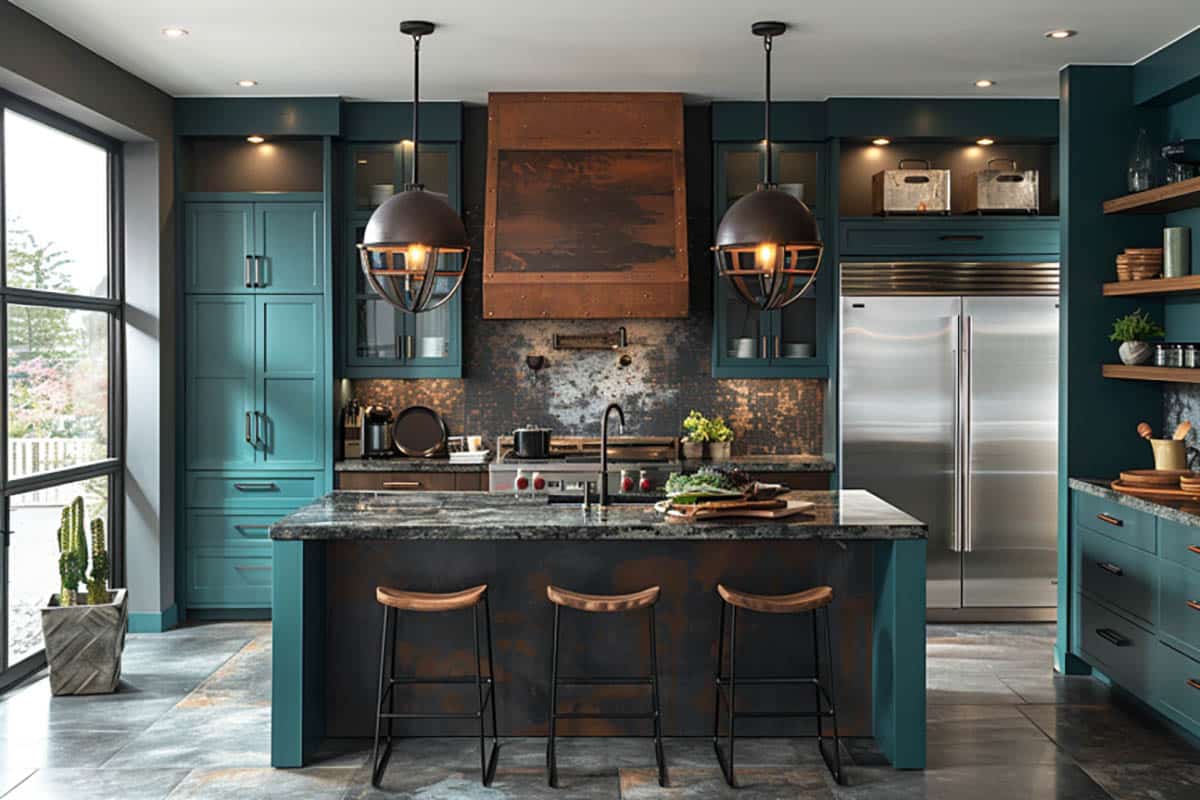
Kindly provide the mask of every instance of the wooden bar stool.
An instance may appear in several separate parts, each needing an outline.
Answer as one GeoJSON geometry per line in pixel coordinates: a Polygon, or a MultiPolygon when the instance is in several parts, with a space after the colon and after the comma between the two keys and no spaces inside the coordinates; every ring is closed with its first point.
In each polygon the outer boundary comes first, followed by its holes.
{"type": "Polygon", "coordinates": [[[832,588],[823,586],[787,595],[756,595],[734,590],[718,583],[717,590],[722,600],[715,677],[715,690],[713,746],[722,771],[728,784],[736,789],[734,766],[735,725],[738,718],[816,718],[818,746],[825,763],[838,784],[844,784],[835,702],[835,669],[830,632],[829,607],[833,599],[832,588]],[[812,613],[814,672],[813,676],[761,676],[737,677],[735,670],[736,624],[739,609],[760,613],[781,614],[812,613]],[[735,710],[736,689],[738,685],[793,685],[806,683],[814,687],[815,711],[806,712],[770,711],[756,712],[735,710]],[[820,657],[820,637],[818,633],[818,612],[822,613],[824,624],[824,646],[827,652],[828,690],[821,682],[820,657]],[[722,700],[729,712],[727,758],[720,745],[720,711],[722,700]],[[731,610],[729,628],[729,669],[727,679],[723,673],[726,607],[731,610]],[[827,752],[822,720],[831,717],[833,730],[833,755],[827,752]]]}
{"type": "Polygon", "coordinates": [[[380,654],[378,698],[372,759],[372,785],[378,788],[393,749],[393,720],[442,719],[477,719],[479,723],[481,778],[484,785],[490,785],[495,772],[498,752],[498,736],[490,613],[486,584],[451,593],[426,593],[377,586],[375,599],[383,608],[383,624],[380,654]],[[472,611],[475,676],[396,677],[396,662],[397,617],[400,611],[432,613],[468,610],[472,611]],[[476,711],[467,713],[395,713],[395,687],[402,685],[430,685],[475,684],[478,704],[476,711]],[[487,642],[487,676],[481,675],[479,621],[479,608],[482,603],[487,642]],[[490,705],[493,732],[491,754],[486,753],[484,711],[490,705]],[[384,719],[387,721],[386,745],[380,757],[380,739],[384,719]]]}
{"type": "Polygon", "coordinates": [[[548,782],[551,787],[557,788],[557,769],[555,748],[557,719],[649,719],[653,721],[653,735],[660,786],[665,787],[669,784],[662,742],[661,712],[658,687],[658,667],[656,647],[655,606],[660,594],[660,587],[656,586],[634,593],[619,595],[592,595],[579,593],[547,585],[547,597],[554,606],[553,643],[550,677],[551,691],[549,714],[549,730],[546,759],[548,782]],[[564,607],[587,613],[609,613],[628,612],[646,609],[648,613],[649,646],[651,671],[649,676],[609,677],[563,677],[558,674],[560,612],[564,607]],[[648,713],[605,713],[559,712],[556,704],[559,685],[647,685],[651,688],[652,710],[648,713]]]}

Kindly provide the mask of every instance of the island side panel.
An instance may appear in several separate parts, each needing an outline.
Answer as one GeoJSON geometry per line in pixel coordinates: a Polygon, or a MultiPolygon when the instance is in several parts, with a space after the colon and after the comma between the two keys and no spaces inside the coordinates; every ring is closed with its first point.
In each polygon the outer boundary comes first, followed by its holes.
{"type": "Polygon", "coordinates": [[[300,767],[305,765],[325,734],[324,725],[325,692],[324,667],[325,543],[312,541],[274,541],[272,545],[273,563],[272,586],[272,662],[271,765],[278,768],[300,767]]]}
{"type": "Polygon", "coordinates": [[[875,625],[873,639],[874,735],[881,750],[897,769],[924,769],[926,755],[926,540],[897,540],[875,544],[875,625]]]}
{"type": "MultiPolygon", "coordinates": [[[[711,736],[714,668],[719,607],[716,583],[761,593],[783,593],[823,584],[834,586],[833,639],[838,668],[839,721],[842,735],[871,735],[872,630],[874,610],[873,543],[837,543],[818,541],[414,541],[329,543],[326,560],[327,580],[325,671],[329,691],[325,698],[329,736],[363,736],[371,733],[381,617],[373,592],[378,584],[433,591],[449,591],[481,583],[489,584],[495,638],[500,726],[502,736],[545,734],[552,612],[544,588],[551,582],[588,593],[625,592],[656,584],[663,587],[657,621],[665,732],[669,735],[711,736]]],[[[648,641],[645,613],[606,615],[563,611],[562,673],[626,675],[648,670],[648,641]]],[[[739,674],[811,674],[811,623],[809,615],[764,615],[741,612],[738,624],[739,674]]],[[[404,673],[465,674],[472,669],[470,613],[400,615],[399,662],[404,673]]],[[[649,701],[644,687],[585,688],[559,692],[562,709],[644,711],[649,701]]],[[[811,689],[764,687],[738,693],[759,708],[811,708],[811,689]]],[[[467,711],[474,692],[440,688],[411,694],[405,710],[467,711]]],[[[647,734],[645,723],[604,720],[563,723],[564,735],[647,734]]],[[[739,735],[812,733],[812,720],[739,721],[739,735]]],[[[422,722],[402,731],[426,735],[471,733],[462,723],[422,722]]]]}

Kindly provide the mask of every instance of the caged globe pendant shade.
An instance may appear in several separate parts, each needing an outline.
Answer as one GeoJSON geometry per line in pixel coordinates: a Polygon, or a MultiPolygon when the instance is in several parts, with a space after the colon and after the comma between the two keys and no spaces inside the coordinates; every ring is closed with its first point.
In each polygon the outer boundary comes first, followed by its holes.
{"type": "Polygon", "coordinates": [[[824,249],[818,224],[806,205],[790,193],[781,190],[773,183],[770,142],[770,57],[773,37],[783,34],[787,26],[778,22],[758,22],[751,27],[754,34],[763,37],[766,62],[764,179],[754,192],[739,199],[727,210],[718,227],[713,249],[719,274],[729,279],[738,293],[746,302],[763,310],[779,309],[799,299],[815,279],[824,249]]]}
{"type": "Polygon", "coordinates": [[[456,293],[462,282],[470,250],[466,232],[458,213],[437,195],[426,192],[419,182],[419,54],[421,37],[432,33],[435,27],[432,23],[420,21],[401,22],[400,31],[412,37],[414,44],[413,161],[412,183],[378,207],[369,219],[359,248],[361,264],[366,280],[373,290],[391,305],[412,313],[429,311],[445,303],[456,293]]]}

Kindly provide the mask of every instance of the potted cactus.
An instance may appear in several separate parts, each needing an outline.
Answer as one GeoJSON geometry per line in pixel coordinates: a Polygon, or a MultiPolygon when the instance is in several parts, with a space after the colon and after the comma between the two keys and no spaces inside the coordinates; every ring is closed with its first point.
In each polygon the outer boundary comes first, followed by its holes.
{"type": "Polygon", "coordinates": [[[87,538],[84,532],[84,505],[82,497],[76,497],[63,511],[58,532],[60,589],[40,611],[52,694],[57,695],[110,693],[116,691],[119,681],[127,621],[127,595],[125,589],[110,590],[108,586],[109,568],[103,520],[96,518],[91,523],[92,551],[90,569],[87,538]]]}

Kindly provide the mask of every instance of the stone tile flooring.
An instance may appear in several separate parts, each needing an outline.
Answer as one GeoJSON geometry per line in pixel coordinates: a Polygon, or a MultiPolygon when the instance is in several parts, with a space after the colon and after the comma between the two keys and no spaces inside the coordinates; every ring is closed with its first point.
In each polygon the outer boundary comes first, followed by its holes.
{"type": "Polygon", "coordinates": [[[505,740],[494,786],[481,787],[474,739],[422,739],[403,742],[396,750],[380,792],[369,785],[369,741],[331,740],[319,762],[303,770],[276,771],[269,767],[270,628],[268,623],[221,623],[128,638],[122,692],[107,697],[51,698],[44,678],[0,696],[0,794],[5,798],[139,800],[143,798],[407,798],[413,800],[591,799],[614,798],[881,800],[887,798],[1122,800],[1197,800],[1200,796],[1200,752],[1090,678],[1058,678],[1050,669],[1052,625],[929,626],[929,768],[921,773],[892,771],[869,739],[845,741],[849,786],[833,785],[811,740],[738,741],[740,791],[725,787],[707,739],[673,739],[665,743],[672,786],[659,788],[648,741],[623,739],[564,740],[559,750],[561,789],[550,790],[543,780],[544,742],[533,739],[505,740]]]}

